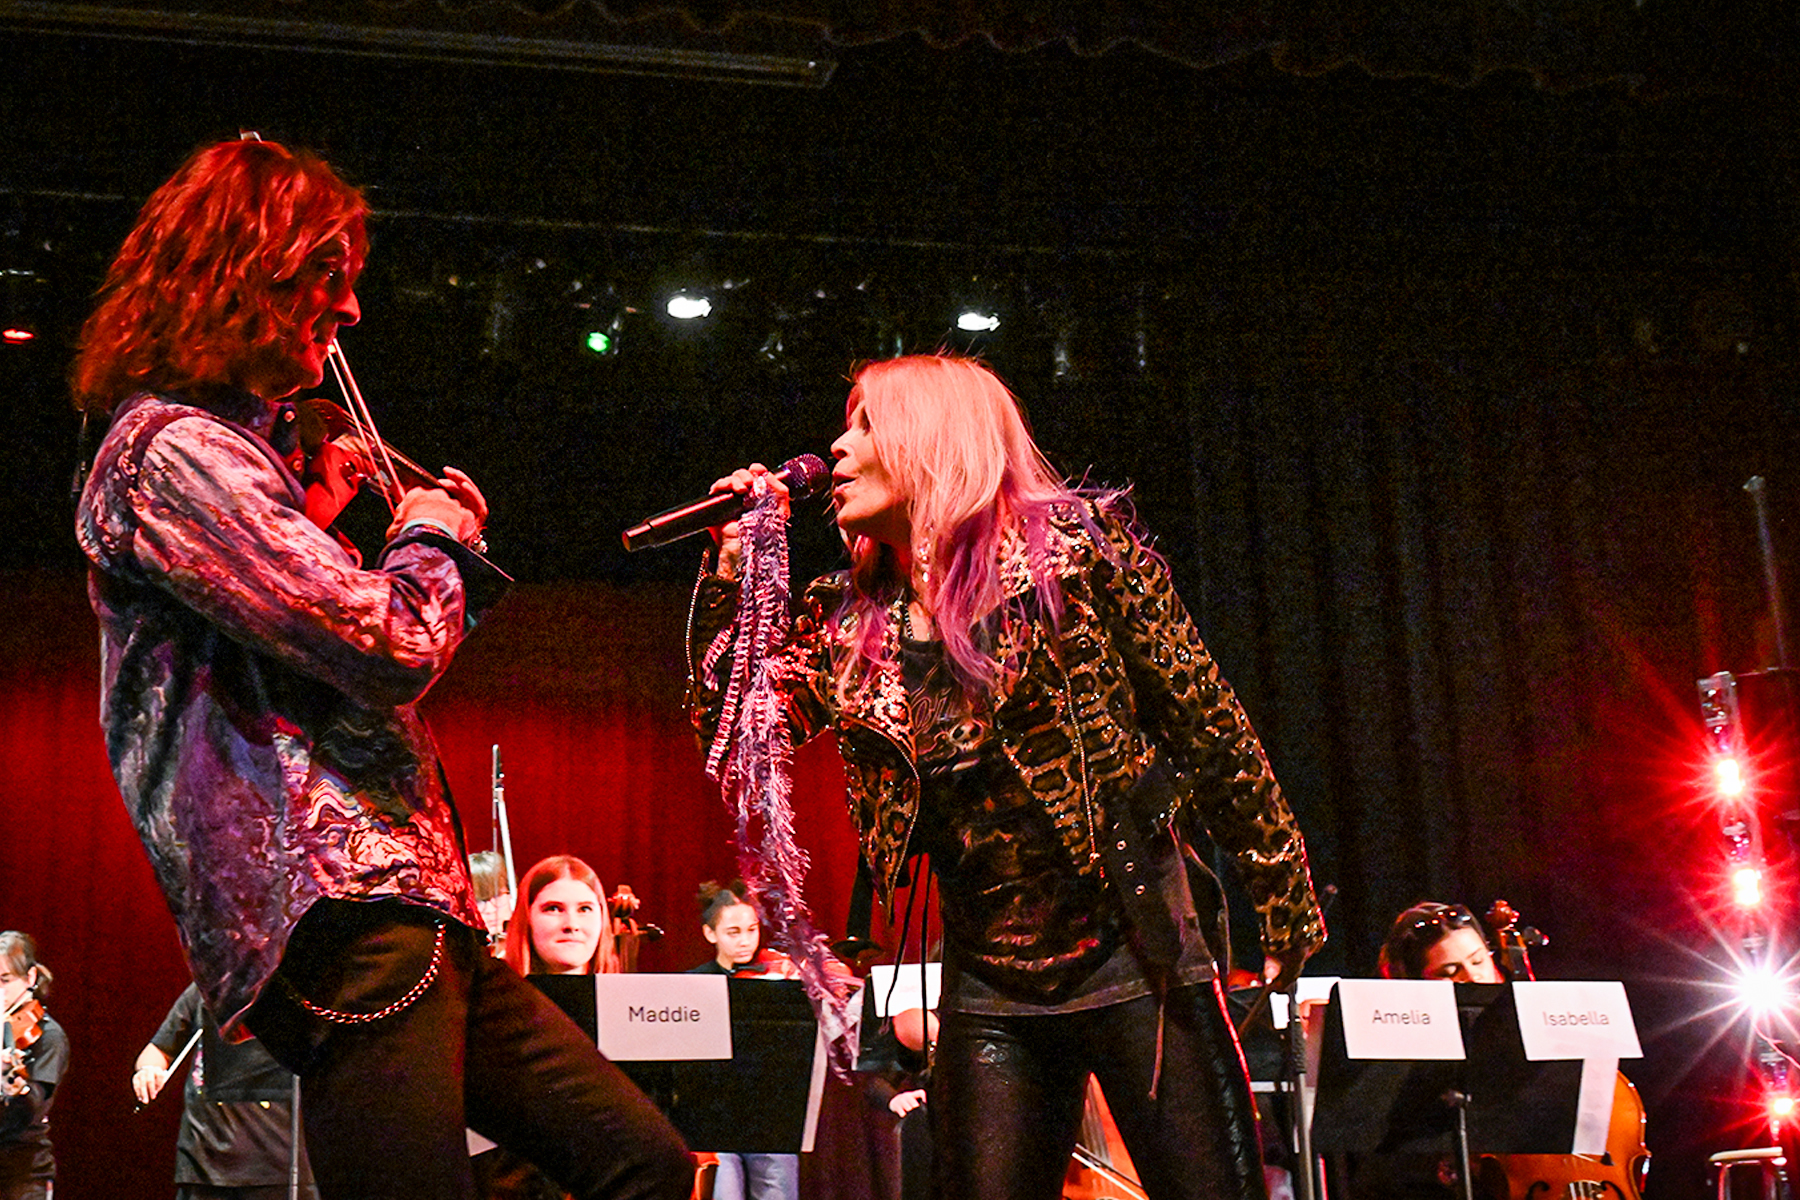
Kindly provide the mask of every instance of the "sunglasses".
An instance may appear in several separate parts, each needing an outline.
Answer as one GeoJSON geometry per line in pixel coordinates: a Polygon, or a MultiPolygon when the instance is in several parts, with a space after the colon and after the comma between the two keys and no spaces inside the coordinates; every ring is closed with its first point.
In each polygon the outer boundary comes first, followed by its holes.
{"type": "Polygon", "coordinates": [[[1407,920],[1403,928],[1410,934],[1435,928],[1447,932],[1476,926],[1476,918],[1470,910],[1460,904],[1450,905],[1431,903],[1416,906],[1412,911],[1414,915],[1407,920]]]}

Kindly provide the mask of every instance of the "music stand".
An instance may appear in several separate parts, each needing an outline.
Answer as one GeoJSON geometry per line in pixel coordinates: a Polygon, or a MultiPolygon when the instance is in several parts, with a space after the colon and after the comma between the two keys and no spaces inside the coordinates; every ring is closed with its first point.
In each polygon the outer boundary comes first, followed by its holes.
{"type": "Polygon", "coordinates": [[[1326,1017],[1313,1115],[1312,1144],[1317,1151],[1377,1154],[1457,1155],[1465,1198],[1472,1195],[1471,1161],[1480,1154],[1568,1154],[1575,1134],[1582,1068],[1580,1060],[1527,1061],[1510,985],[1456,984],[1454,988],[1465,1053],[1462,1060],[1350,1059],[1347,1054],[1340,989],[1334,988],[1326,1017]]]}
{"type": "MultiPolygon", "coordinates": [[[[812,1150],[826,1063],[820,1048],[816,1019],[801,982],[789,980],[728,979],[733,1057],[729,1059],[637,1062],[615,1058],[615,1064],[658,1104],[690,1145],[712,1152],[747,1153],[798,1153],[812,1150]]],[[[594,984],[591,976],[532,975],[528,979],[596,1041],[598,1037],[594,984]]]]}

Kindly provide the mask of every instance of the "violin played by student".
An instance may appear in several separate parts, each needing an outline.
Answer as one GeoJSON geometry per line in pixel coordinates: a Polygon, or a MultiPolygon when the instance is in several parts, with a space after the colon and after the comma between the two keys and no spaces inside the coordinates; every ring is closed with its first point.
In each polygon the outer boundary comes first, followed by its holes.
{"type": "Polygon", "coordinates": [[[0,1193],[8,1196],[47,1197],[54,1182],[56,1166],[49,1138],[49,1112],[69,1059],[68,1037],[42,1005],[51,983],[50,971],[36,960],[35,942],[21,931],[0,931],[0,1193]]]}

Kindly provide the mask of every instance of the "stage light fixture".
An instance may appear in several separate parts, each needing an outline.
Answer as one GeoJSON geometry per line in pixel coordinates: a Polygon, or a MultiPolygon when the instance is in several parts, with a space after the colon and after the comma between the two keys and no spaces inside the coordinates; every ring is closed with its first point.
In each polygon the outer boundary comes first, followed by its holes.
{"type": "Polygon", "coordinates": [[[1753,866],[1741,866],[1732,871],[1732,886],[1734,902],[1741,908],[1753,908],[1762,904],[1764,897],[1762,886],[1762,870],[1753,866]]]}
{"type": "Polygon", "coordinates": [[[1718,794],[1723,797],[1734,798],[1741,796],[1744,791],[1744,779],[1741,764],[1735,757],[1723,757],[1715,760],[1714,771],[1718,794]]]}
{"type": "Polygon", "coordinates": [[[1754,965],[1745,966],[1736,983],[1735,990],[1739,1004],[1747,1011],[1759,1017],[1765,1017],[1786,1009],[1794,999],[1791,981],[1767,967],[1754,965]]]}
{"type": "Polygon", "coordinates": [[[619,353],[623,334],[624,316],[628,309],[622,309],[614,312],[609,322],[603,325],[590,324],[581,334],[581,344],[588,353],[596,357],[612,357],[619,353]]]}
{"type": "Polygon", "coordinates": [[[972,308],[966,308],[958,315],[956,324],[959,330],[972,333],[991,333],[997,331],[1000,326],[1000,317],[995,311],[972,308]]]}
{"type": "Polygon", "coordinates": [[[666,307],[669,316],[679,320],[693,320],[709,316],[712,311],[712,303],[707,296],[682,290],[669,298],[666,307]]]}
{"type": "Polygon", "coordinates": [[[0,343],[16,346],[28,345],[37,340],[39,328],[37,294],[44,282],[34,271],[18,268],[0,269],[0,343]]]}

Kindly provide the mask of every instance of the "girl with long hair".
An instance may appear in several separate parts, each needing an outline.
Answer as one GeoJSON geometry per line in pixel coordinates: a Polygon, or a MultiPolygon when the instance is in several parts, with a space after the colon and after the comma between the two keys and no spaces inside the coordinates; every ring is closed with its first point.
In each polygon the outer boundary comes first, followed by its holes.
{"type": "MultiPolygon", "coordinates": [[[[713,949],[713,958],[691,969],[692,973],[722,974],[740,978],[792,978],[793,966],[784,957],[765,952],[761,942],[761,909],[742,879],[722,885],[712,880],[701,884],[698,893],[703,935],[713,949]]],[[[711,1193],[713,1200],[797,1200],[799,1193],[799,1155],[789,1153],[714,1152],[717,1162],[711,1193]]]]}
{"type": "MultiPolygon", "coordinates": [[[[582,858],[557,854],[534,863],[518,881],[518,895],[506,926],[499,957],[521,975],[582,975],[621,972],[605,891],[595,871],[582,858]]],[[[537,1168],[518,1155],[499,1147],[472,1157],[477,1196],[484,1200],[560,1200],[564,1193],[537,1168]]]]}
{"type": "Polygon", "coordinates": [[[570,854],[548,857],[533,865],[519,881],[519,895],[507,926],[501,958],[521,974],[600,974],[621,972],[606,894],[596,873],[586,862],[570,854]]]}
{"type": "MultiPolygon", "coordinates": [[[[1298,828],[1247,719],[1175,593],[1167,567],[1133,523],[1121,495],[1066,485],[1032,441],[1017,400],[987,366],[969,358],[930,354],[868,364],[855,374],[833,460],[833,503],[851,566],[811,584],[777,668],[796,740],[834,731],[866,862],[882,900],[890,900],[911,855],[926,854],[940,886],[945,979],[930,1093],[937,1196],[1039,1200],[1057,1197],[1077,1132],[1087,1075],[1098,1076],[1152,1197],[1259,1197],[1265,1192],[1247,1080],[1218,987],[1214,958],[1228,947],[1208,944],[1189,879],[1190,846],[1211,840],[1232,855],[1262,918],[1267,976],[1289,979],[1325,936],[1298,828]]],[[[713,735],[724,703],[719,654],[707,655],[737,615],[742,532],[735,521],[716,530],[717,560],[694,597],[691,705],[702,734],[713,735]]],[[[717,482],[715,489],[786,500],[783,484],[758,464],[717,482]]]]}

